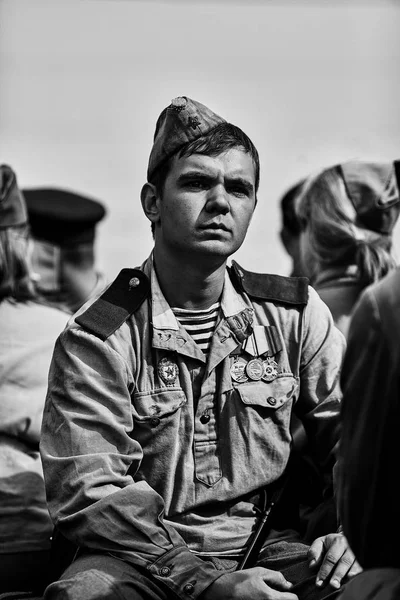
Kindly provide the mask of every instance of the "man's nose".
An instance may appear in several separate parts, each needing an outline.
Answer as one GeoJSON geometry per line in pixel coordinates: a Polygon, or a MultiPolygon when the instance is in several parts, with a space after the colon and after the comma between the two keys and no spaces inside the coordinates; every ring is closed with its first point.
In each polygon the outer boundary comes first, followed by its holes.
{"type": "Polygon", "coordinates": [[[210,212],[219,212],[225,214],[229,212],[230,210],[229,196],[223,184],[219,184],[210,189],[207,198],[206,209],[210,212]]]}

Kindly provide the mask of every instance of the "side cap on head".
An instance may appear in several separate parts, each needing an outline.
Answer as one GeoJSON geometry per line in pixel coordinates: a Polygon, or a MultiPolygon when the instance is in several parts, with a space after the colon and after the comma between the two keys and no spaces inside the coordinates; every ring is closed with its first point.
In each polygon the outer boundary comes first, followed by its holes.
{"type": "Polygon", "coordinates": [[[98,201],[76,192],[57,188],[33,188],[23,190],[27,206],[32,234],[34,238],[46,241],[61,247],[73,246],[80,243],[93,242],[95,235],[95,225],[104,218],[106,211],[103,205],[98,201]]]}
{"type": "Polygon", "coordinates": [[[0,229],[25,225],[28,221],[27,209],[23,195],[19,189],[17,183],[16,175],[10,166],[6,165],[0,165],[0,229]]]}
{"type": "Polygon", "coordinates": [[[358,219],[364,227],[381,234],[391,234],[398,218],[400,211],[400,205],[399,188],[396,179],[394,162],[381,163],[375,162],[349,161],[338,166],[342,173],[348,195],[356,211],[358,219]]]}
{"type": "Polygon", "coordinates": [[[185,96],[174,98],[170,105],[164,109],[158,118],[155,131],[153,146],[150,154],[148,167],[147,178],[149,182],[153,175],[160,165],[175,154],[181,148],[187,144],[203,136],[220,124],[227,121],[202,104],[185,96]]]}

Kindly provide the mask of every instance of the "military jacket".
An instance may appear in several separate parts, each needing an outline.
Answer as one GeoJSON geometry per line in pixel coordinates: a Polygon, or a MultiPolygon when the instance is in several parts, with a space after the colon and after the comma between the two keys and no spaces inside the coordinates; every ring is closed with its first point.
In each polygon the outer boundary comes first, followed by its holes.
{"type": "Polygon", "coordinates": [[[305,282],[277,276],[268,277],[246,273],[236,265],[227,271],[221,301],[221,318],[215,329],[208,360],[176,319],[159,286],[151,258],[132,274],[128,269],[98,302],[84,308],[58,339],[53,357],[42,431],[41,448],[50,512],[63,534],[80,545],[109,552],[145,568],[181,598],[196,597],[222,573],[203,557],[207,555],[241,553],[257,517],[250,497],[259,489],[276,481],[284,471],[291,451],[290,417],[294,408],[304,423],[321,465],[328,477],[332,468],[340,399],[338,379],[345,343],[325,304],[305,282]]]}

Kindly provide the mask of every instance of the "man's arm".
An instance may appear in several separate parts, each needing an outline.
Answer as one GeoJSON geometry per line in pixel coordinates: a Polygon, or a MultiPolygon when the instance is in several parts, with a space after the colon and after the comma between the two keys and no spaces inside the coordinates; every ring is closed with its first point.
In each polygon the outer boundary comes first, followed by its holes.
{"type": "Polygon", "coordinates": [[[305,428],[309,445],[314,457],[317,461],[325,478],[327,487],[332,485],[332,471],[335,460],[335,450],[339,436],[339,422],[341,398],[340,376],[346,345],[345,339],[341,332],[335,327],[332,316],[327,306],[322,301],[314,289],[309,287],[309,301],[303,313],[303,327],[301,357],[299,368],[300,382],[300,395],[294,410],[301,420],[305,428]]]}
{"type": "Polygon", "coordinates": [[[127,561],[148,569],[151,574],[173,590],[179,597],[187,598],[187,585],[192,585],[191,597],[195,598],[222,573],[190,552],[182,539],[173,528],[163,522],[164,503],[162,498],[143,480],[135,481],[135,475],[142,458],[142,448],[129,435],[133,428],[130,394],[133,390],[134,380],[127,357],[110,345],[74,326],[62,333],[56,344],[49,376],[49,385],[43,420],[41,450],[50,513],[60,532],[80,546],[112,553],[127,561]]]}

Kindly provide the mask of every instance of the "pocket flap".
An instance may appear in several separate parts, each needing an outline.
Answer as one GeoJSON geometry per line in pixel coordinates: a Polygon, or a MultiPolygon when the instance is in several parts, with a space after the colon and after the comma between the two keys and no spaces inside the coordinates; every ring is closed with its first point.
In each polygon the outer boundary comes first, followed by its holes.
{"type": "Polygon", "coordinates": [[[266,408],[275,409],[279,408],[292,397],[297,390],[298,386],[297,380],[292,376],[278,376],[276,379],[270,382],[258,381],[239,384],[236,388],[244,404],[261,406],[266,408]]]}
{"type": "Polygon", "coordinates": [[[187,399],[184,390],[175,388],[176,389],[163,389],[155,390],[151,393],[145,392],[139,392],[135,393],[132,401],[133,411],[138,420],[145,420],[157,417],[161,418],[174,413],[185,404],[187,403],[187,399]]]}

